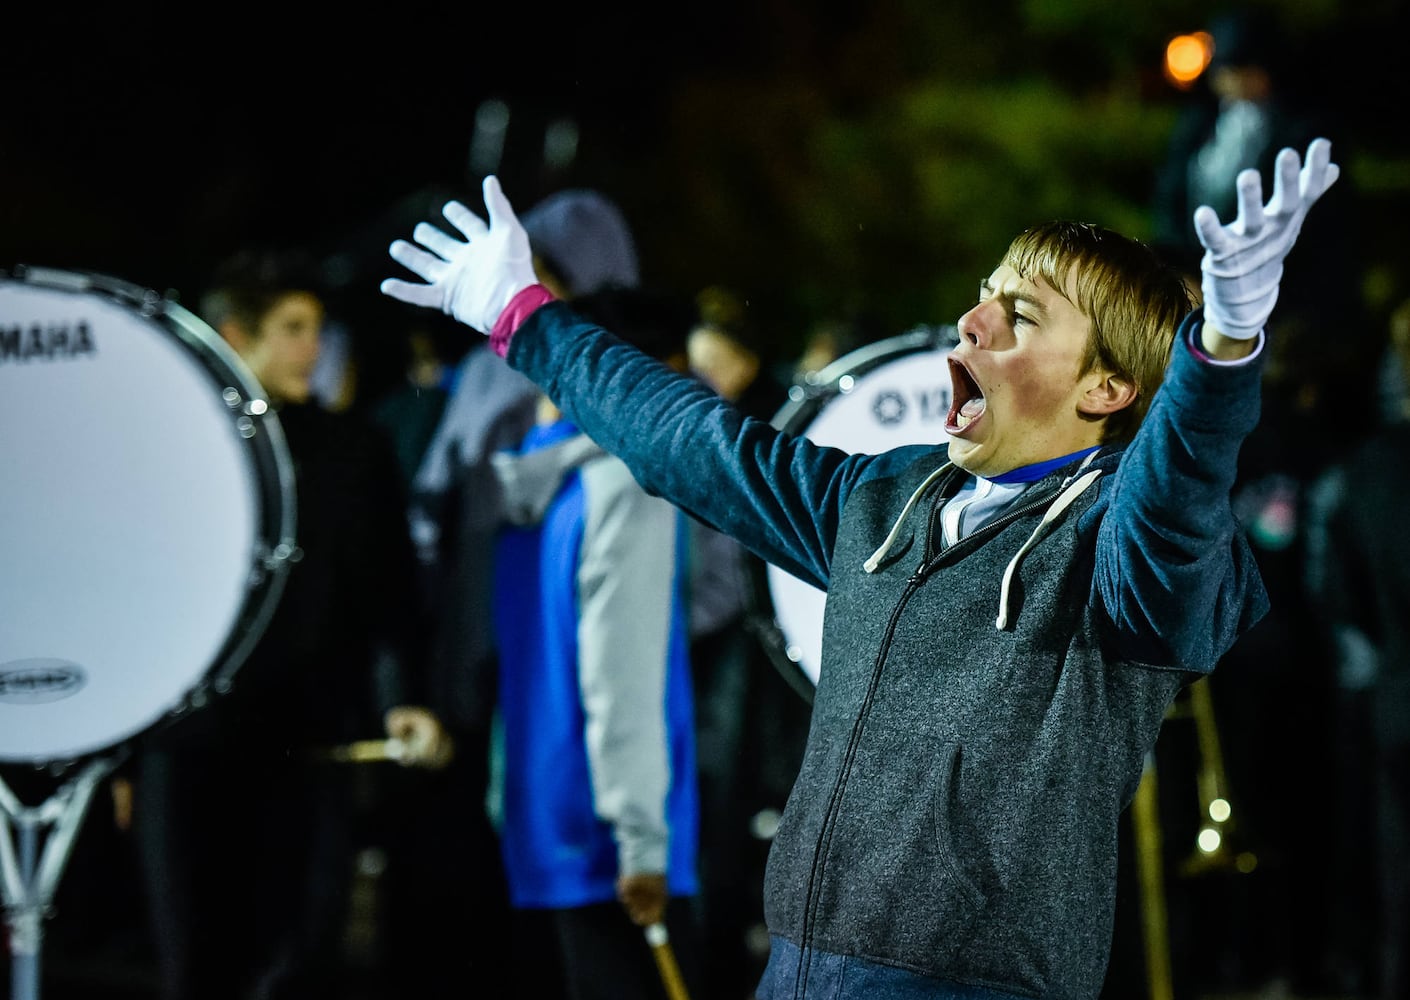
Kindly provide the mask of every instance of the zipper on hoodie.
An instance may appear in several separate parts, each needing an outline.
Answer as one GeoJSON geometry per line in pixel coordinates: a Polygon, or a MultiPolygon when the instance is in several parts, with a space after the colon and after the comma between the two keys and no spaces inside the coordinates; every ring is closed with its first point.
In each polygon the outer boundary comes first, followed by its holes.
{"type": "Polygon", "coordinates": [[[825,859],[836,824],[836,819],[864,729],[872,707],[895,630],[909,601],[924,581],[925,562],[910,575],[890,616],[863,701],[855,717],[837,779],[834,784],[815,845],[814,858],[809,874],[806,903],[802,922],[798,971],[795,976],[794,998],[805,996],[808,964],[825,866],[825,859]]]}
{"type": "Polygon", "coordinates": [[[922,560],[909,577],[888,621],[863,701],[854,720],[838,775],[835,780],[815,846],[813,862],[809,874],[794,992],[795,999],[806,995],[808,963],[828,853],[840,806],[865,726],[871,711],[893,637],[903,612],[941,555],[967,543],[994,535],[1013,522],[1049,506],[1073,480],[1075,476],[1069,476],[1054,486],[1046,489],[1037,498],[988,522],[947,548],[936,549],[934,539],[944,539],[938,519],[948,497],[936,496],[927,519],[927,536],[922,560]]]}
{"type": "Polygon", "coordinates": [[[935,539],[943,539],[943,531],[938,519],[948,498],[938,498],[934,503],[927,519],[927,533],[923,564],[917,571],[917,575],[923,573],[940,556],[976,539],[985,538],[997,532],[1019,518],[1029,515],[1048,504],[1060,492],[1061,486],[1055,486],[1044,490],[1039,497],[1003,514],[984,524],[947,547],[939,548],[934,545],[935,539]]]}

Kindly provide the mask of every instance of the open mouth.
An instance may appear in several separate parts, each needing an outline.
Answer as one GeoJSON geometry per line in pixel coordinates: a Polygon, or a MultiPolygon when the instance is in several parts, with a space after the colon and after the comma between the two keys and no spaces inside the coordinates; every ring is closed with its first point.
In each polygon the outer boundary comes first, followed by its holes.
{"type": "Polygon", "coordinates": [[[948,360],[952,386],[952,403],[946,419],[946,430],[952,434],[964,431],[984,414],[986,407],[986,401],[982,390],[961,362],[951,357],[948,360]]]}

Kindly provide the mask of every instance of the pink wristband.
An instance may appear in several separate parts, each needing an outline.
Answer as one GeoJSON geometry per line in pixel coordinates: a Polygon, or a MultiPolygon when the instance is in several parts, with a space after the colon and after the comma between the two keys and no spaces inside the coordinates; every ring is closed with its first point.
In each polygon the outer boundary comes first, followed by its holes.
{"type": "Polygon", "coordinates": [[[524,321],[538,308],[548,302],[557,300],[555,296],[542,284],[532,284],[516,293],[496,321],[490,334],[489,343],[492,351],[502,358],[506,356],[511,338],[524,321]]]}

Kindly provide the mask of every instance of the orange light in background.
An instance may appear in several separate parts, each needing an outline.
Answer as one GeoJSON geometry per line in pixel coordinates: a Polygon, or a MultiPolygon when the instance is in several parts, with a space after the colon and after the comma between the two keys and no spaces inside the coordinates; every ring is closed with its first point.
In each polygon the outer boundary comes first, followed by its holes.
{"type": "Polygon", "coordinates": [[[1193,33],[1178,35],[1170,40],[1165,51],[1164,71],[1167,79],[1180,89],[1189,89],[1209,64],[1213,54],[1213,38],[1208,32],[1198,31],[1193,33]]]}

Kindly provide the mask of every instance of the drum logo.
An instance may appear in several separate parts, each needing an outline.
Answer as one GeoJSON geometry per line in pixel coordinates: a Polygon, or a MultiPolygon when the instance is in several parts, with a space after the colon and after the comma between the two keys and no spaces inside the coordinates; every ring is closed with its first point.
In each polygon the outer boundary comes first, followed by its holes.
{"type": "MultiPolygon", "coordinates": [[[[884,389],[877,392],[872,402],[872,414],[877,423],[883,426],[892,427],[906,422],[911,405],[904,394],[896,389],[884,389]]],[[[923,424],[945,419],[951,401],[951,389],[947,386],[917,388],[914,401],[918,409],[917,419],[923,424]]]]}
{"type": "Polygon", "coordinates": [[[81,356],[96,354],[96,348],[89,323],[83,319],[75,323],[53,322],[43,323],[35,322],[27,327],[19,325],[9,326],[0,325],[0,363],[17,362],[70,360],[81,356]]]}
{"type": "Polygon", "coordinates": [[[72,695],[86,684],[85,672],[76,663],[54,658],[32,658],[12,661],[0,665],[0,701],[21,704],[32,704],[56,701],[72,695]]]}

